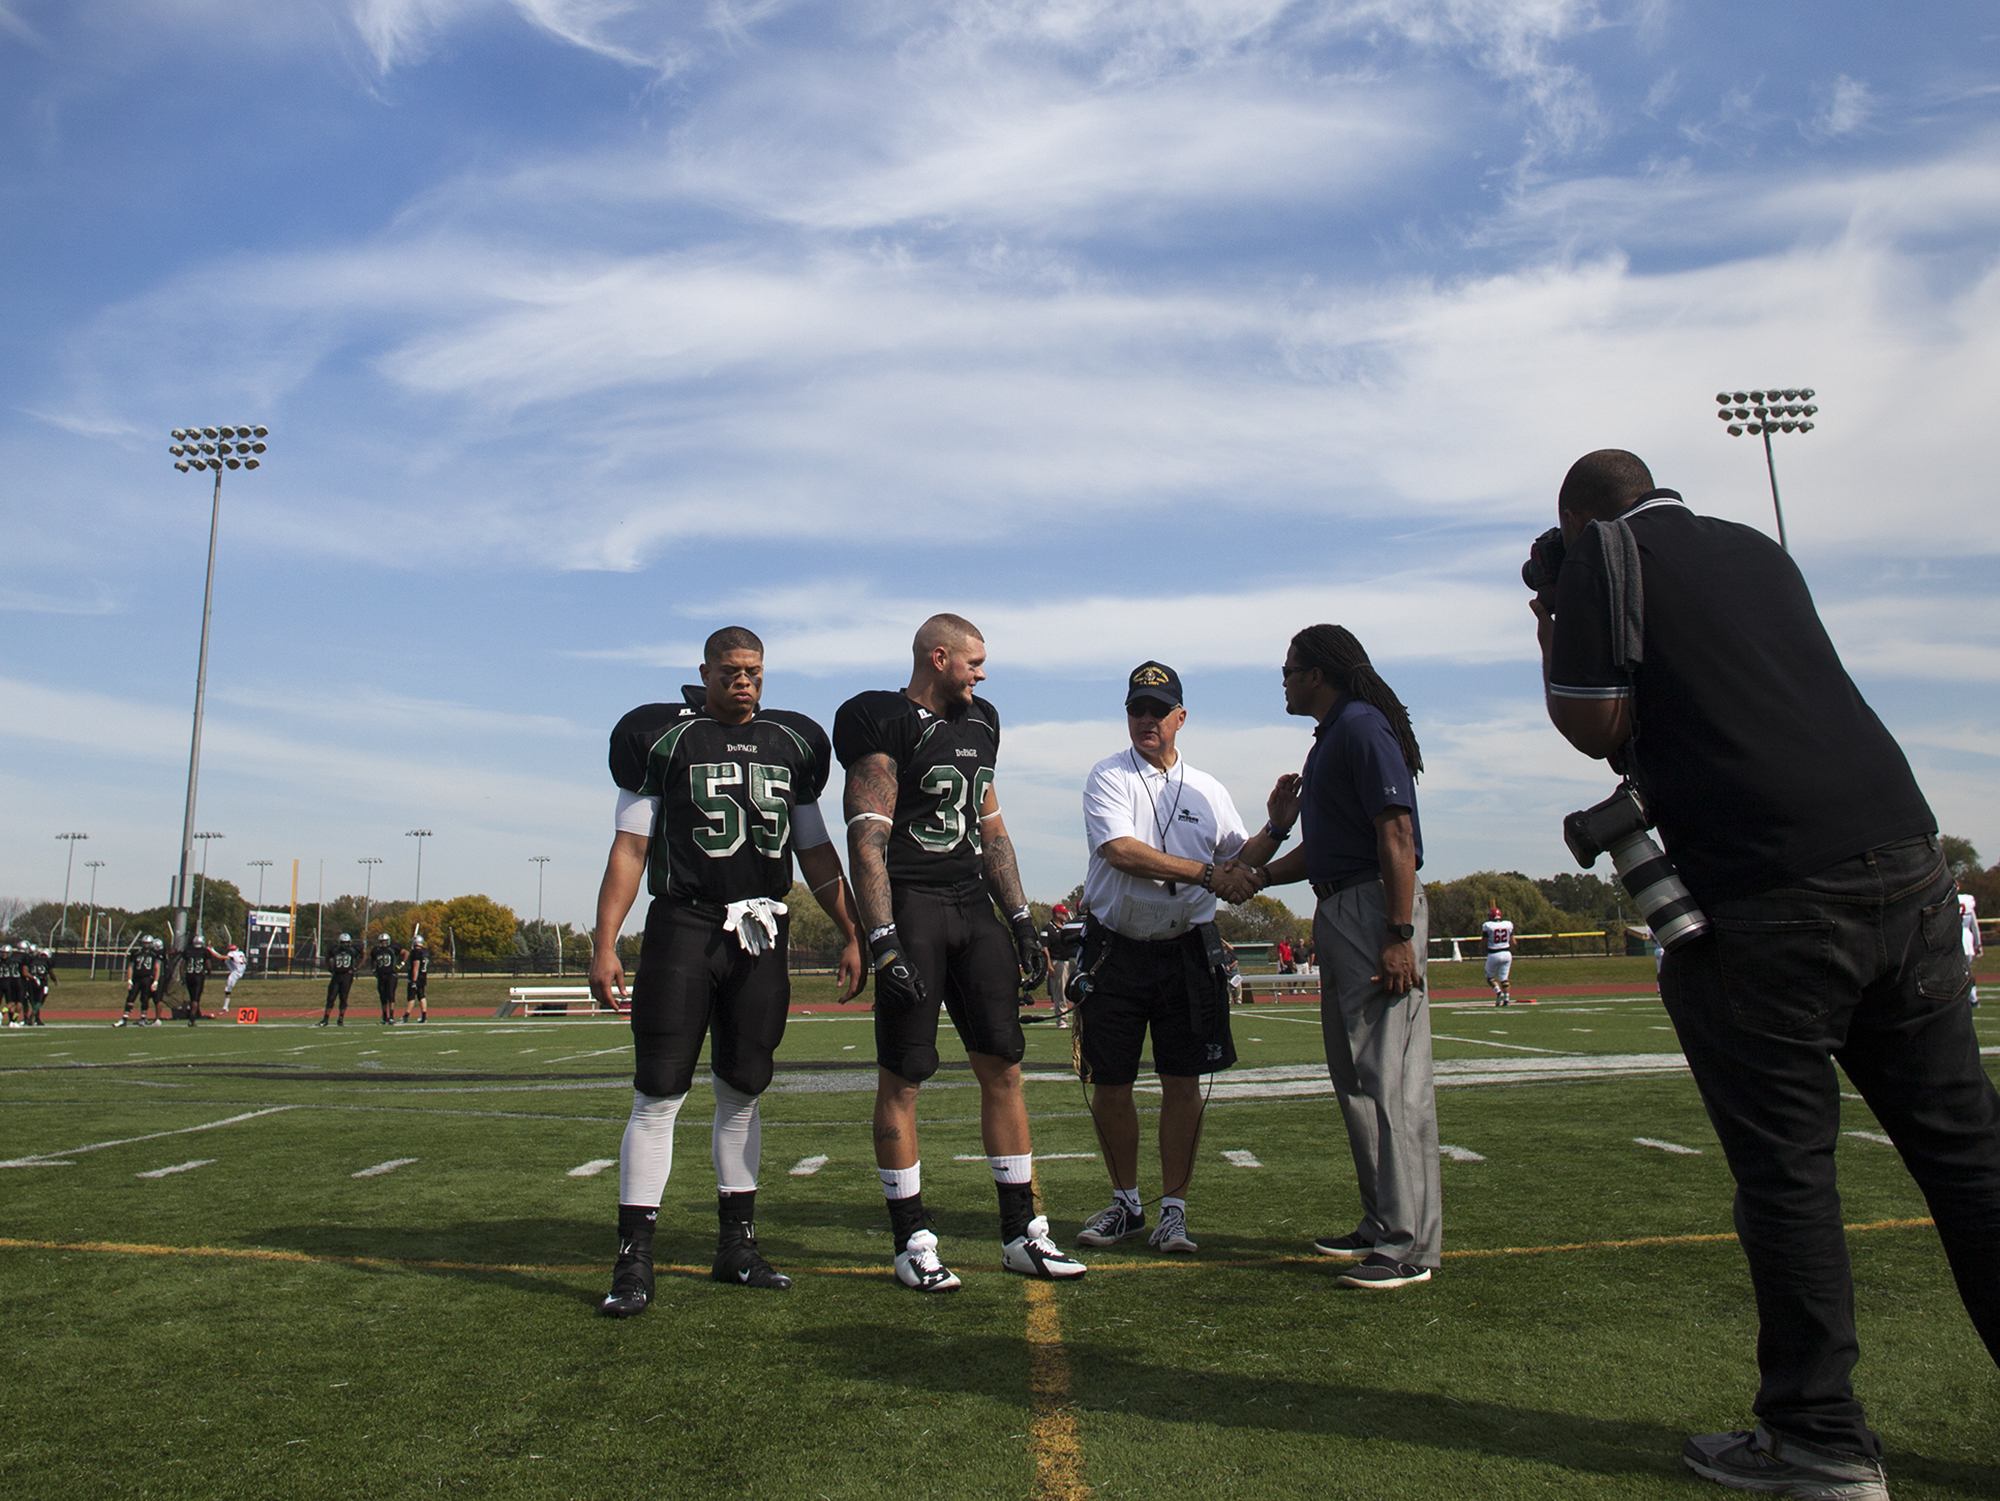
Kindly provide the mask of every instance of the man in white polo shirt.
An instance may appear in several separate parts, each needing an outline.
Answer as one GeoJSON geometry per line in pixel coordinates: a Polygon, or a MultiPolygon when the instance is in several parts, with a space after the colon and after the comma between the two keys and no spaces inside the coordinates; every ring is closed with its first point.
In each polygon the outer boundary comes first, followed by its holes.
{"type": "Polygon", "coordinates": [[[1256,885],[1245,867],[1229,863],[1245,848],[1247,833],[1227,791],[1212,777],[1189,766],[1174,748],[1186,716],[1179,677],[1172,669],[1150,660],[1130,674],[1126,699],[1130,746],[1093,767],[1083,793],[1089,864],[1084,892],[1089,917],[1078,965],[1087,982],[1075,1015],[1078,1053],[1115,1197],[1112,1205],[1092,1218],[1077,1238],[1083,1246],[1106,1247],[1146,1227],[1137,1178],[1138,1121],[1132,1092],[1148,1027],[1163,1094],[1159,1141],[1163,1179],[1160,1219],[1149,1243],[1162,1251],[1190,1253],[1198,1249],[1186,1231],[1186,1197],[1201,1127],[1200,1077],[1234,1065],[1226,987],[1216,969],[1227,958],[1213,924],[1217,898],[1245,901],[1256,885]]]}

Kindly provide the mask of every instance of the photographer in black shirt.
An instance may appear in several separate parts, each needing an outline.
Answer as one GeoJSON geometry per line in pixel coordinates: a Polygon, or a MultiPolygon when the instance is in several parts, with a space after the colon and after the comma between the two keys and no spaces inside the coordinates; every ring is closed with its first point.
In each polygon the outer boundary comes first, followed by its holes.
{"type": "Polygon", "coordinates": [[[1835,1178],[1842,1067],[1885,1128],[1926,1196],[1968,1312],[1990,1351],[2000,1360],[2000,1100],[1982,1065],[1971,1022],[1953,879],[1941,856],[1935,821],[1900,750],[1846,674],[1796,565],[1755,529],[1694,514],[1631,453],[1603,449],[1576,462],[1558,498],[1564,552],[1552,593],[1536,599],[1549,717],[1576,749],[1611,761],[1636,787],[1707,926],[1669,943],[1661,972],[1662,995],[1737,1184],[1734,1219],[1751,1271],[1760,1318],[1755,1432],[1690,1437],[1682,1456],[1696,1473],[1742,1489],[1886,1499],[1880,1452],[1849,1379],[1858,1355],[1849,1260],[1835,1178]]]}

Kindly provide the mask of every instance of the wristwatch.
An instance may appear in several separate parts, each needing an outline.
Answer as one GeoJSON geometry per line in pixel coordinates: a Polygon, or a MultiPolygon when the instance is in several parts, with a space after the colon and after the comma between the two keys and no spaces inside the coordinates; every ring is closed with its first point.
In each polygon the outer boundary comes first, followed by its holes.
{"type": "Polygon", "coordinates": [[[1400,941],[1408,942],[1413,939],[1415,927],[1413,923],[1406,922],[1398,924],[1394,923],[1388,924],[1388,931],[1391,936],[1400,941]]]}

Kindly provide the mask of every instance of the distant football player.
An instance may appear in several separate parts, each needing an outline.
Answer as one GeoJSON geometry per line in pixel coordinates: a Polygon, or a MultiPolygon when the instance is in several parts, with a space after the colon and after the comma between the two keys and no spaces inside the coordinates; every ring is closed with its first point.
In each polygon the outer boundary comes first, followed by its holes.
{"type": "Polygon", "coordinates": [[[325,1027],[331,1018],[336,1026],[344,1026],[344,1018],[353,981],[360,962],[361,950],[350,934],[342,932],[321,961],[329,976],[325,1006],[319,1027],[325,1027]],[[338,1017],[333,1016],[337,1003],[338,1017]]]}
{"type": "Polygon", "coordinates": [[[1482,925],[1482,939],[1484,947],[1486,981],[1495,993],[1495,1007],[1505,1007],[1510,1004],[1510,976],[1515,925],[1505,917],[1500,906],[1494,905],[1490,908],[1489,917],[1482,925]]]}
{"type": "Polygon", "coordinates": [[[20,1026],[22,1022],[23,960],[24,950],[11,943],[0,945],[0,1018],[7,1026],[20,1026]]]}
{"type": "Polygon", "coordinates": [[[394,941],[387,932],[379,934],[370,954],[370,960],[377,985],[381,1025],[393,1024],[400,956],[394,941]]]}
{"type": "Polygon", "coordinates": [[[847,774],[844,804],[857,901],[874,957],[878,1089],[874,1115],[876,1155],[894,1237],[896,1274],[903,1285],[925,1292],[950,1292],[961,1280],[943,1265],[923,1208],[916,1114],[918,1088],[940,1065],[936,1042],[940,1001],[948,1009],[981,1090],[982,1137],[999,1196],[1003,1267],[1034,1277],[1081,1276],[1087,1268],[1057,1248],[1035,1206],[1030,1133],[1019,1068],[1024,1049],[1017,995],[1047,977],[1047,953],[1026,899],[994,786],[999,714],[973,690],[985,677],[986,646],[977,628],[957,615],[939,614],[915,634],[912,679],[902,691],[864,692],[840,706],[833,743],[847,774]],[[995,912],[995,898],[1010,917],[1004,927],[995,912]]]}
{"type": "Polygon", "coordinates": [[[699,685],[683,688],[683,702],[645,705],[628,713],[611,733],[610,768],[618,790],[615,835],[599,894],[590,985],[601,1007],[627,995],[616,939],[645,876],[651,896],[629,1010],[635,1050],[634,1102],[619,1153],[618,1257],[601,1313],[622,1319],[642,1312],[653,1298],[653,1241],[660,1201],[671,1170],[675,1119],[689,1092],[706,1036],[715,1098],[711,1153],[718,1183],[718,1245],[711,1276],[724,1284],[782,1291],[792,1283],[759,1253],[754,1217],[762,1146],[759,1097],[771,1081],[790,1001],[787,952],[793,855],[807,886],[841,931],[840,1000],[858,993],[863,977],[857,924],[837,853],[816,805],[833,759],[825,731],[803,714],[762,708],[764,655],[761,641],[747,629],[730,626],[707,638],[699,685]]]}
{"type": "Polygon", "coordinates": [[[46,1026],[40,1014],[49,991],[58,982],[53,967],[53,955],[49,949],[29,944],[22,959],[22,979],[23,999],[27,1014],[24,1018],[25,1024],[31,1026],[46,1026]]]}
{"type": "Polygon", "coordinates": [[[134,941],[127,955],[126,968],[128,988],[118,1026],[152,1024],[157,1022],[157,1015],[150,1024],[146,1012],[156,1004],[160,971],[160,955],[155,947],[160,941],[148,935],[142,935],[134,941]],[[138,1013],[136,1023],[131,1016],[136,1002],[138,1013]]]}
{"type": "Polygon", "coordinates": [[[413,933],[412,943],[404,959],[404,973],[406,988],[402,1021],[408,1023],[412,1005],[417,1009],[419,1024],[427,1022],[427,986],[430,958],[419,927],[413,933]]]}
{"type": "Polygon", "coordinates": [[[247,971],[248,955],[232,940],[229,944],[224,960],[226,969],[223,1015],[227,1017],[231,1013],[233,990],[247,971]]]}
{"type": "Polygon", "coordinates": [[[195,933],[190,936],[182,955],[182,979],[188,995],[188,1022],[192,1027],[203,1014],[201,1008],[206,982],[211,966],[226,963],[225,957],[208,944],[203,934],[195,933]]]}
{"type": "MultiPolygon", "coordinates": [[[[1973,895],[1961,892],[1958,897],[1960,910],[1964,950],[1970,967],[1969,960],[1983,955],[1983,939],[1980,931],[1977,910],[1977,899],[1973,895]]],[[[1970,1006],[1976,1007],[1980,1004],[1976,980],[1969,989],[1970,1006]]]]}

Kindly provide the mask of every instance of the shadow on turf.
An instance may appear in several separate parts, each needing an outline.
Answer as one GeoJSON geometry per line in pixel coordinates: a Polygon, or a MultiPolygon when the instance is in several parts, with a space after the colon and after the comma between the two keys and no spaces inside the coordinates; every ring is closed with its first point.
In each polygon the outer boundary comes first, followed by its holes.
{"type": "Polygon", "coordinates": [[[391,1261],[399,1265],[382,1271],[439,1277],[575,1298],[574,1284],[542,1273],[511,1269],[507,1264],[521,1265],[610,1263],[613,1231],[602,1224],[551,1218],[522,1218],[486,1221],[463,1221],[420,1227],[373,1224],[271,1226],[250,1232],[248,1240],[261,1247],[296,1251],[318,1257],[391,1261]]]}
{"type": "MultiPolygon", "coordinates": [[[[1201,1371],[1140,1360],[1124,1349],[1090,1340],[1067,1343],[1079,1412],[1130,1415],[1154,1421],[1321,1435],[1518,1459],[1604,1476],[1682,1477],[1683,1430],[1661,1424],[1594,1418],[1558,1411],[1344,1382],[1201,1371]]],[[[1024,1354],[1019,1341],[990,1336],[941,1334],[904,1326],[887,1342],[879,1325],[849,1325],[800,1330],[792,1337],[800,1351],[816,1351],[831,1379],[878,1381],[901,1390],[914,1381],[1009,1403],[1020,1402],[1024,1354]]],[[[1951,1487],[1969,1494],[1994,1494],[2000,1486],[2000,1466],[1940,1460],[1892,1448],[1885,1459],[1892,1477],[1951,1487]]]]}

